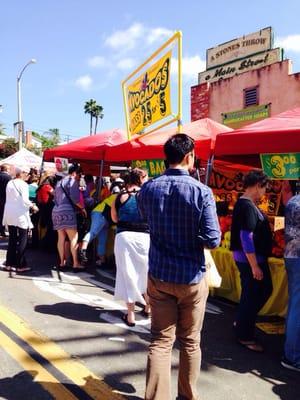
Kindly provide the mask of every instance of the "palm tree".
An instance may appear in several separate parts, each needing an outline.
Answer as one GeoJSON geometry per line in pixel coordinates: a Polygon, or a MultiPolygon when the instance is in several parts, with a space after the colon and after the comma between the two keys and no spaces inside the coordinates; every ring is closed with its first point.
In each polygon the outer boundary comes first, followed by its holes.
{"type": "Polygon", "coordinates": [[[103,107],[99,105],[96,104],[95,108],[94,106],[93,116],[95,119],[94,135],[95,134],[96,134],[99,117],[101,119],[103,119],[104,116],[103,111],[103,107]]]}
{"type": "Polygon", "coordinates": [[[4,131],[5,128],[3,124],[0,122],[0,134],[2,135],[6,135],[6,133],[4,131]]]}
{"type": "Polygon", "coordinates": [[[92,129],[93,119],[94,115],[93,115],[96,104],[97,106],[96,100],[92,99],[91,99],[85,103],[84,107],[84,111],[86,114],[90,114],[90,135],[92,135],[92,129]]]}

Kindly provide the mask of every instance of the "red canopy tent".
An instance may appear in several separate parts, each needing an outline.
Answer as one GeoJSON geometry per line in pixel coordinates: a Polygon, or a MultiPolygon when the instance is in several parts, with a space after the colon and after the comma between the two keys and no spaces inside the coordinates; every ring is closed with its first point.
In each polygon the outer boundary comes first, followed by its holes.
{"type": "MultiPolygon", "coordinates": [[[[108,148],[105,154],[105,160],[111,162],[117,162],[135,160],[158,159],[164,158],[163,147],[164,144],[169,137],[177,133],[177,127],[174,127],[167,130],[160,131],[156,131],[144,136],[135,138],[130,141],[108,148]]],[[[208,160],[212,152],[216,137],[219,133],[232,131],[232,129],[227,127],[208,118],[204,118],[184,125],[182,129],[183,132],[191,136],[195,141],[195,149],[197,157],[203,160],[208,160]]]]}
{"type": "Polygon", "coordinates": [[[127,141],[127,134],[124,130],[118,129],[114,129],[108,131],[102,132],[95,135],[84,137],[73,141],[67,144],[58,146],[44,151],[44,160],[47,161],[52,160],[56,157],[60,157],[67,158],[71,161],[81,162],[80,163],[85,173],[96,175],[102,175],[103,170],[100,166],[105,154],[106,150],[110,147],[127,141]]]}
{"type": "Polygon", "coordinates": [[[84,137],[66,144],[55,147],[44,151],[44,160],[49,161],[54,159],[54,157],[61,157],[70,159],[80,161],[84,160],[88,162],[93,162],[103,160],[106,149],[112,146],[117,145],[127,140],[127,135],[125,131],[120,129],[114,129],[108,131],[102,132],[95,135],[84,137]]]}
{"type": "Polygon", "coordinates": [[[264,153],[277,153],[300,152],[300,108],[296,108],[284,112],[277,115],[246,126],[242,128],[235,130],[231,133],[221,134],[217,136],[215,147],[215,158],[236,162],[243,164],[250,164],[254,166],[260,166],[259,154],[264,153]]]}

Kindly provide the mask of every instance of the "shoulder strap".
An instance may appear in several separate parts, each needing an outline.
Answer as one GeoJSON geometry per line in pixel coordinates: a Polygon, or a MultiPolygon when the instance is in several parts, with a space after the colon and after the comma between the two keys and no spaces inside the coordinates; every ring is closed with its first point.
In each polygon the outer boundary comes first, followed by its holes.
{"type": "Polygon", "coordinates": [[[12,180],[12,182],[16,190],[21,197],[23,197],[21,192],[17,187],[15,184],[14,180],[12,180]]]}
{"type": "Polygon", "coordinates": [[[77,211],[79,208],[73,201],[70,196],[68,192],[66,191],[64,186],[62,182],[61,183],[61,187],[63,191],[68,199],[74,210],[77,211]]]}
{"type": "Polygon", "coordinates": [[[124,192],[123,193],[119,193],[116,198],[115,203],[115,207],[117,212],[118,212],[120,208],[122,203],[121,202],[120,200],[121,196],[124,192]]]}

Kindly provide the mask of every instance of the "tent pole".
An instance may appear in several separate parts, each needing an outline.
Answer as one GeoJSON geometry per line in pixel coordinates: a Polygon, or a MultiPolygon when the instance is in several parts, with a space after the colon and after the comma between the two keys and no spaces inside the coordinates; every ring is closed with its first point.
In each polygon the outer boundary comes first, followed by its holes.
{"type": "MultiPolygon", "coordinates": [[[[97,204],[98,204],[99,200],[102,201],[102,199],[99,199],[101,191],[102,185],[102,180],[104,165],[104,160],[100,160],[100,171],[99,178],[96,189],[94,197],[97,204]]],[[[96,248],[96,244],[95,240],[93,240],[93,243],[92,254],[94,264],[96,260],[96,252],[97,254],[96,248]]]]}
{"type": "Polygon", "coordinates": [[[102,181],[104,166],[104,160],[100,160],[100,170],[99,179],[96,189],[96,197],[95,199],[98,203],[99,199],[99,195],[101,191],[102,185],[102,181]]]}
{"type": "Polygon", "coordinates": [[[208,185],[209,183],[210,178],[211,176],[213,165],[214,159],[214,155],[211,155],[208,160],[207,165],[205,180],[205,184],[208,185]]]}
{"type": "Polygon", "coordinates": [[[39,176],[39,180],[38,185],[40,184],[43,171],[44,171],[44,157],[43,155],[42,160],[39,172],[40,172],[39,176]]]}

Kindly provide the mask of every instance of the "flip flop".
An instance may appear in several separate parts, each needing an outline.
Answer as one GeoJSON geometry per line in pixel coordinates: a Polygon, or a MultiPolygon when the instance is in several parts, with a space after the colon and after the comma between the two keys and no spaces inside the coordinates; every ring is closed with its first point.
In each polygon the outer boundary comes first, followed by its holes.
{"type": "Polygon", "coordinates": [[[130,327],[133,327],[137,324],[129,322],[128,319],[128,314],[123,314],[122,319],[125,324],[130,327]]]}
{"type": "Polygon", "coordinates": [[[31,268],[29,267],[24,267],[20,268],[16,268],[16,273],[22,273],[26,272],[31,271],[31,268]]]}
{"type": "Polygon", "coordinates": [[[264,351],[263,347],[258,343],[255,341],[242,341],[238,340],[238,344],[242,346],[248,350],[253,351],[251,352],[262,353],[264,351]]]}

